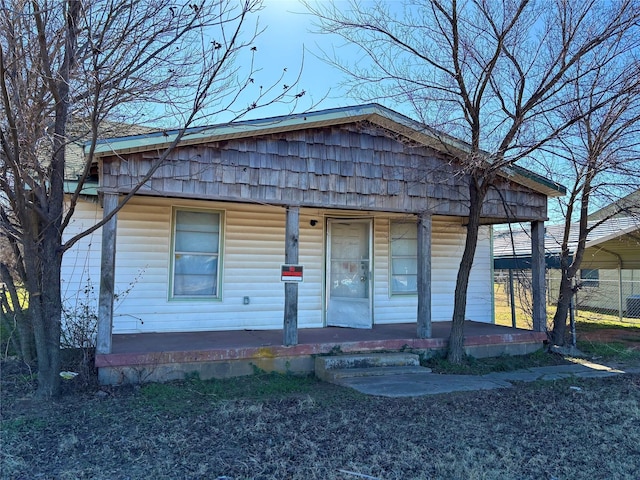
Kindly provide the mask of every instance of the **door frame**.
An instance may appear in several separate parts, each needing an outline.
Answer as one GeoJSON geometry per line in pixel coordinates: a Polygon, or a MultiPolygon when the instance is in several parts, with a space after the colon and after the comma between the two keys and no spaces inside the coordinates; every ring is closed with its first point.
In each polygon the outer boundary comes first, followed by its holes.
{"type": "MultiPolygon", "coordinates": [[[[324,275],[325,279],[324,284],[323,293],[325,301],[323,311],[324,326],[327,327],[329,318],[328,314],[330,299],[331,273],[331,252],[332,224],[337,223],[358,223],[368,225],[367,233],[368,237],[368,259],[369,271],[367,272],[369,281],[367,294],[369,319],[369,326],[364,328],[372,328],[374,321],[373,307],[374,279],[373,275],[374,269],[373,265],[374,231],[374,217],[327,216],[326,221],[325,246],[325,270],[324,275]]],[[[346,328],[358,328],[356,327],[350,327],[346,326],[346,328]]]]}

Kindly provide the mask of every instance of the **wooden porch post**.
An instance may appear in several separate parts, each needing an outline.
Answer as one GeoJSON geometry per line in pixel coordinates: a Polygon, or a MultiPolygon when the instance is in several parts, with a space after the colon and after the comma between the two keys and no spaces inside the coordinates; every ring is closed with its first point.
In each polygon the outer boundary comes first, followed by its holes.
{"type": "MultiPolygon", "coordinates": [[[[298,313],[298,283],[285,282],[285,304],[284,309],[283,342],[285,346],[294,345],[298,343],[297,315],[298,313]]],[[[286,211],[286,223],[285,264],[297,264],[299,257],[299,207],[295,206],[289,206],[286,211]]]]}
{"type": "Polygon", "coordinates": [[[531,260],[532,282],[533,312],[533,331],[542,332],[546,331],[547,323],[546,303],[545,292],[545,265],[544,242],[544,232],[545,230],[543,221],[531,222],[531,249],[532,255],[531,260]]]}
{"type": "Polygon", "coordinates": [[[417,334],[418,338],[431,338],[432,334],[431,301],[431,248],[432,226],[432,217],[430,213],[422,213],[418,217],[417,240],[417,284],[418,296],[417,319],[417,334]]]}
{"type": "MultiPolygon", "coordinates": [[[[115,264],[116,243],[117,215],[114,215],[102,228],[101,274],[99,298],[96,353],[101,354],[106,354],[111,353],[112,343],[112,331],[115,264]]],[[[116,208],[118,204],[118,195],[114,193],[105,193],[103,197],[103,217],[106,216],[116,208]]]]}

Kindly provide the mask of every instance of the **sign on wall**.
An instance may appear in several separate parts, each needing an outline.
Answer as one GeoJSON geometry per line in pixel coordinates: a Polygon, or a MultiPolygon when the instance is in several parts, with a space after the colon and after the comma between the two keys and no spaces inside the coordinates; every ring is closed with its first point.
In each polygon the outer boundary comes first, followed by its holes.
{"type": "Polygon", "coordinates": [[[303,282],[303,265],[282,265],[281,270],[281,281],[284,282],[299,283],[303,282]]]}

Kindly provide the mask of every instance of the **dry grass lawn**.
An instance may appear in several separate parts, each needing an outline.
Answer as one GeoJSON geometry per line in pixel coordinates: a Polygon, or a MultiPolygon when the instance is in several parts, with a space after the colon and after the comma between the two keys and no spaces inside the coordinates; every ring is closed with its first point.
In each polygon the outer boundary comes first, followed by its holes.
{"type": "MultiPolygon", "coordinates": [[[[0,471],[1,479],[159,479],[305,479],[341,480],[378,479],[482,479],[555,480],[640,479],[640,374],[594,379],[577,379],[520,384],[508,389],[397,399],[370,397],[308,377],[265,375],[222,381],[201,381],[195,378],[176,383],[99,389],[90,376],[64,382],[65,394],[54,403],[40,404],[31,399],[36,385],[31,371],[12,360],[1,364],[0,405],[1,434],[0,471]]],[[[602,319],[579,319],[579,347],[602,359],[640,362],[640,325],[607,323],[602,319]]],[[[502,358],[468,363],[470,372],[526,366],[527,359],[502,358]]],[[[506,324],[510,325],[508,306],[498,304],[496,310],[507,308],[506,324]]],[[[540,353],[528,361],[545,363],[540,353]]]]}
{"type": "Polygon", "coordinates": [[[640,460],[640,375],[525,384],[508,389],[397,399],[370,397],[310,378],[264,375],[225,381],[200,381],[194,378],[180,383],[113,388],[98,396],[92,388],[75,391],[71,382],[67,384],[68,393],[54,403],[42,406],[29,399],[34,387],[25,371],[5,362],[2,374],[2,433],[1,474],[3,479],[345,479],[538,479],[638,479],[640,460]]]}

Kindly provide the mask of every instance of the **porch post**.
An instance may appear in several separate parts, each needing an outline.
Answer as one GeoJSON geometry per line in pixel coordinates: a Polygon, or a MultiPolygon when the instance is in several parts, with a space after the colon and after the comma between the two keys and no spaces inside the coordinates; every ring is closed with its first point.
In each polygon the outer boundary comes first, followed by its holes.
{"type": "MultiPolygon", "coordinates": [[[[285,282],[285,304],[284,309],[283,342],[286,346],[298,344],[297,316],[298,312],[298,283],[293,283],[285,282]]],[[[299,257],[299,207],[295,206],[289,206],[286,211],[286,223],[285,264],[297,264],[299,257]]]]}
{"type": "Polygon", "coordinates": [[[432,333],[431,302],[431,248],[432,226],[432,217],[430,213],[423,212],[418,215],[417,242],[417,284],[418,296],[417,319],[417,334],[418,338],[431,338],[432,333]]]}
{"type": "MultiPolygon", "coordinates": [[[[102,228],[101,274],[99,298],[96,353],[103,354],[111,353],[112,343],[112,331],[115,263],[116,243],[117,215],[114,215],[102,228]]],[[[111,212],[118,206],[118,195],[114,193],[105,193],[103,197],[103,218],[111,212]]]]}
{"type": "Polygon", "coordinates": [[[544,243],[544,221],[536,221],[531,223],[531,249],[532,255],[531,260],[532,282],[533,318],[533,331],[542,332],[546,331],[547,323],[546,303],[545,294],[545,266],[544,243]]]}

